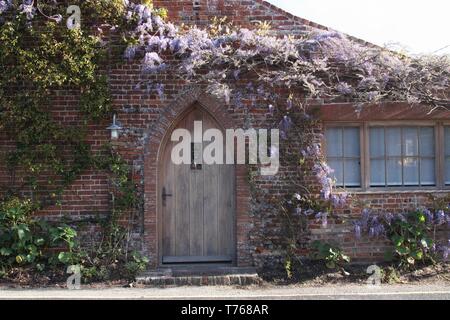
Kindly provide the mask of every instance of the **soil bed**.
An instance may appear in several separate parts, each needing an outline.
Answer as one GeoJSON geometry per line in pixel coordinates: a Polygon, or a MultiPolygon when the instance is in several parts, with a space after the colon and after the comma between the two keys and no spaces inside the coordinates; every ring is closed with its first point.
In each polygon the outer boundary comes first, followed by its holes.
{"type": "MultiPolygon", "coordinates": [[[[55,270],[44,272],[37,272],[36,270],[29,268],[14,268],[7,273],[3,278],[0,278],[0,288],[15,288],[19,289],[21,288],[25,289],[38,288],[67,288],[67,280],[70,274],[64,273],[63,270],[55,270]]],[[[130,282],[123,279],[116,279],[118,280],[104,281],[95,281],[88,284],[82,283],[82,287],[96,288],[121,287],[130,286],[130,282]]]]}
{"type": "MultiPolygon", "coordinates": [[[[370,275],[366,272],[369,265],[351,265],[347,266],[342,270],[331,270],[325,267],[323,263],[316,261],[306,261],[296,269],[291,278],[286,277],[286,273],[282,267],[262,270],[259,274],[264,281],[262,285],[277,286],[297,285],[304,286],[319,286],[353,284],[366,284],[370,275]]],[[[387,284],[420,284],[447,283],[450,285],[450,263],[439,263],[435,265],[418,267],[414,270],[410,271],[396,271],[392,266],[385,264],[378,265],[382,270],[382,283],[387,284]]],[[[30,289],[31,288],[66,288],[66,283],[67,279],[70,275],[63,272],[63,270],[57,270],[46,272],[36,272],[36,270],[29,268],[15,268],[0,279],[0,288],[30,289]]],[[[124,279],[115,279],[117,280],[92,282],[87,284],[82,282],[82,287],[91,289],[118,287],[145,287],[134,283],[124,279]]]]}
{"type": "MultiPolygon", "coordinates": [[[[323,262],[315,261],[304,261],[301,265],[297,267],[291,278],[288,278],[284,269],[282,268],[261,271],[260,275],[266,283],[274,285],[286,285],[295,284],[307,286],[324,286],[332,284],[366,284],[370,275],[366,272],[370,264],[355,264],[346,266],[342,269],[331,270],[326,267],[323,262]]],[[[381,276],[381,282],[385,284],[407,284],[420,283],[422,284],[440,282],[447,282],[450,284],[450,263],[439,263],[435,265],[420,266],[413,270],[397,270],[388,264],[377,264],[382,269],[381,276]]]]}

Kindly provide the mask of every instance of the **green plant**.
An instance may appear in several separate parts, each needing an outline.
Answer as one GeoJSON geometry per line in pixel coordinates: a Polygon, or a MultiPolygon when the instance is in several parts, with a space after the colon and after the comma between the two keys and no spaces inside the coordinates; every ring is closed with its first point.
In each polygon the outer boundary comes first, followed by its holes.
{"type": "Polygon", "coordinates": [[[346,255],[343,252],[339,247],[328,243],[316,240],[311,245],[312,250],[311,255],[313,259],[318,260],[324,261],[327,268],[331,269],[340,268],[345,264],[350,262],[350,258],[346,255]]]}
{"type": "Polygon", "coordinates": [[[66,225],[55,227],[49,229],[49,235],[53,244],[61,244],[65,246],[67,250],[58,253],[57,258],[59,262],[65,265],[73,265],[78,264],[81,259],[83,255],[76,240],[77,236],[77,232],[71,227],[66,225]]]}
{"type": "Polygon", "coordinates": [[[88,266],[81,265],[82,280],[84,283],[88,283],[96,281],[105,281],[110,279],[111,275],[110,269],[106,266],[88,266]]]}
{"type": "Polygon", "coordinates": [[[427,217],[423,211],[418,210],[407,214],[398,219],[393,219],[388,226],[387,234],[390,240],[393,242],[394,248],[386,253],[387,260],[398,259],[400,267],[410,267],[419,262],[434,262],[434,256],[431,249],[434,245],[434,241],[431,236],[432,230],[429,224],[427,224],[427,217]]]}
{"type": "Polygon", "coordinates": [[[5,202],[0,205],[0,254],[3,258],[0,263],[4,265],[9,265],[16,264],[18,265],[35,263],[43,258],[43,250],[46,244],[44,230],[43,226],[31,218],[31,214],[35,208],[33,203],[29,200],[22,201],[18,198],[14,198],[9,201],[5,202]]]}
{"type": "Polygon", "coordinates": [[[0,279],[4,278],[7,274],[6,268],[0,265],[0,279]]]}
{"type": "MultiPolygon", "coordinates": [[[[47,263],[55,259],[52,248],[60,248],[58,255],[62,257],[72,253],[76,245],[74,241],[76,234],[75,230],[68,226],[53,227],[44,221],[34,218],[33,214],[39,207],[29,199],[20,199],[15,197],[0,203],[0,255],[2,258],[0,261],[0,267],[4,268],[29,265],[35,267],[38,271],[42,271],[47,263]]],[[[60,262],[66,264],[72,262],[61,258],[60,262]]]]}
{"type": "Polygon", "coordinates": [[[109,93],[105,77],[100,74],[98,63],[105,53],[100,46],[99,39],[81,30],[69,30],[50,21],[37,20],[30,27],[22,14],[0,25],[0,65],[2,69],[0,76],[0,127],[16,144],[16,148],[7,155],[7,163],[13,178],[19,169],[26,185],[17,184],[15,180],[7,187],[10,193],[16,194],[25,187],[31,187],[34,197],[44,204],[57,201],[57,196],[84,170],[90,167],[91,149],[85,138],[89,119],[99,120],[111,112],[109,93]],[[54,90],[65,90],[67,87],[80,92],[80,109],[85,118],[84,122],[70,126],[66,124],[62,125],[52,116],[54,90]],[[49,179],[42,179],[42,175],[53,176],[49,179]]]}
{"type": "Polygon", "coordinates": [[[392,284],[399,283],[400,281],[400,276],[398,270],[391,266],[382,269],[382,282],[385,283],[392,284]]]}
{"type": "Polygon", "coordinates": [[[149,262],[149,259],[138,252],[134,250],[131,254],[131,256],[132,260],[128,261],[125,265],[125,268],[127,272],[127,278],[133,280],[138,273],[143,271],[146,269],[149,262]]]}

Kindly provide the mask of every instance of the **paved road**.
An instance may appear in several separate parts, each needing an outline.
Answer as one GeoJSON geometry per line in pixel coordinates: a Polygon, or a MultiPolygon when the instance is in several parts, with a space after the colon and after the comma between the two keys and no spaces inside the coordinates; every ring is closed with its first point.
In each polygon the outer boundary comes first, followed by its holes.
{"type": "Polygon", "coordinates": [[[70,290],[66,289],[36,289],[24,290],[0,288],[0,299],[119,299],[173,300],[178,299],[223,299],[227,300],[240,299],[266,299],[299,300],[311,300],[322,299],[345,300],[395,299],[406,300],[440,299],[450,300],[450,285],[395,285],[372,287],[356,285],[317,287],[288,286],[282,287],[250,287],[244,288],[222,287],[189,287],[167,288],[118,288],[70,290]]]}

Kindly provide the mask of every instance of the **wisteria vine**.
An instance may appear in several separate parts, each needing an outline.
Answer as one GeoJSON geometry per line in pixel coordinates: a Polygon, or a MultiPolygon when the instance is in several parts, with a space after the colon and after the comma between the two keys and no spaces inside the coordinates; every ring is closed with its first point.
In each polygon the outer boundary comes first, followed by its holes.
{"type": "Polygon", "coordinates": [[[125,0],[127,20],[137,18],[137,27],[128,35],[136,41],[128,47],[125,53],[126,59],[133,59],[138,51],[143,53],[142,65],[145,72],[152,73],[164,72],[168,69],[177,70],[177,74],[185,80],[192,82],[206,82],[210,91],[222,97],[228,102],[242,90],[237,87],[242,75],[252,72],[257,75],[257,83],[272,89],[279,87],[288,88],[294,94],[311,97],[345,97],[362,104],[389,101],[406,101],[411,104],[426,104],[432,108],[449,107],[450,103],[448,95],[450,70],[450,61],[448,56],[429,56],[411,57],[382,48],[359,43],[338,32],[328,32],[313,30],[301,37],[276,37],[263,25],[251,30],[244,28],[236,28],[220,19],[211,28],[202,29],[197,27],[181,28],[152,13],[151,7],[125,0]],[[163,57],[167,52],[179,58],[178,63],[166,63],[163,57]]]}

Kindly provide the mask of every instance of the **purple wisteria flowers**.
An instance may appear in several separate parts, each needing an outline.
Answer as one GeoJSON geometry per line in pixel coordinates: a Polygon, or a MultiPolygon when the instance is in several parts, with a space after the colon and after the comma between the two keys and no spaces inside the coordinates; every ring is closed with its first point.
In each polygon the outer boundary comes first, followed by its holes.
{"type": "Polygon", "coordinates": [[[159,71],[165,68],[165,64],[163,63],[163,59],[155,52],[147,52],[143,60],[143,69],[145,72],[154,73],[159,71]]]}
{"type": "MultiPolygon", "coordinates": [[[[286,36],[278,37],[257,27],[253,29],[234,27],[225,23],[216,26],[180,28],[162,18],[158,13],[148,6],[124,0],[126,10],[125,19],[138,21],[136,27],[127,33],[127,38],[137,40],[138,48],[133,40],[123,56],[127,59],[134,59],[136,51],[142,50],[146,56],[142,61],[145,70],[151,70],[155,72],[166,72],[168,68],[172,68],[180,78],[190,83],[205,83],[208,87],[207,91],[214,94],[228,103],[235,102],[241,106],[246,89],[241,88],[236,84],[243,74],[255,71],[258,77],[258,87],[302,89],[304,97],[334,97],[345,96],[354,99],[360,108],[366,103],[399,100],[428,104],[432,107],[450,105],[445,93],[448,92],[450,72],[450,60],[444,57],[426,58],[408,57],[396,54],[391,51],[360,43],[340,33],[314,30],[301,37],[286,36]],[[168,63],[156,59],[156,53],[160,59],[166,53],[170,53],[179,59],[168,63]],[[153,68],[160,65],[165,68],[153,68]]],[[[256,98],[265,99],[268,105],[275,106],[275,101],[268,99],[269,93],[265,92],[255,92],[256,97],[250,98],[254,107],[256,98]]],[[[288,111],[293,108],[293,100],[290,96],[285,106],[288,111]]],[[[282,126],[288,125],[284,119],[282,126]]]]}
{"type": "MultiPolygon", "coordinates": [[[[332,176],[333,171],[324,160],[321,149],[320,144],[314,143],[300,152],[304,160],[309,159],[315,163],[312,170],[321,188],[321,199],[316,203],[321,203],[319,206],[320,210],[309,208],[300,210],[300,212],[307,216],[314,214],[316,221],[321,223],[322,228],[327,228],[328,224],[328,218],[332,212],[332,210],[342,207],[348,202],[349,194],[344,191],[334,192],[335,181],[332,176]]],[[[299,200],[303,199],[300,194],[296,193],[293,198],[299,200]]]]}
{"type": "Polygon", "coordinates": [[[321,187],[321,191],[322,197],[326,200],[331,200],[334,205],[342,205],[346,202],[347,195],[346,193],[338,194],[333,195],[333,190],[335,183],[332,175],[334,171],[329,166],[322,157],[320,144],[315,143],[314,144],[301,151],[302,157],[312,159],[315,163],[312,169],[315,176],[321,187]]]}
{"type": "Polygon", "coordinates": [[[0,15],[7,11],[8,10],[12,7],[12,0],[1,0],[0,3],[0,15]]]}
{"type": "Polygon", "coordinates": [[[36,9],[34,6],[34,0],[23,0],[22,4],[19,7],[19,9],[21,13],[26,15],[27,19],[29,20],[33,19],[36,13],[36,9]]]}
{"type": "Polygon", "coordinates": [[[280,122],[279,125],[280,134],[281,138],[286,140],[288,136],[288,132],[289,132],[293,125],[292,119],[287,115],[285,115],[280,122]]]}

